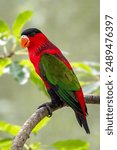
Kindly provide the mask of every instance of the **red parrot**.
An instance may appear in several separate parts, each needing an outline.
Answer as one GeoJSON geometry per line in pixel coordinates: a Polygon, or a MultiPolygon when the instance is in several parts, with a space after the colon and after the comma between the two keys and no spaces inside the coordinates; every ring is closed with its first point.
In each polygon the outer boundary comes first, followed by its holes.
{"type": "Polygon", "coordinates": [[[41,31],[35,28],[31,28],[24,30],[21,34],[21,46],[24,48],[28,47],[28,51],[29,57],[31,61],[34,66],[36,73],[40,76],[43,81],[50,96],[53,105],[62,104],[68,105],[69,106],[74,110],[77,120],[81,127],[83,126],[87,134],[91,133],[90,132],[87,122],[86,117],[87,113],[87,109],[84,98],[83,94],[82,89],[76,76],[70,64],[67,59],[63,56],[62,52],[51,42],[48,39],[41,31]]]}

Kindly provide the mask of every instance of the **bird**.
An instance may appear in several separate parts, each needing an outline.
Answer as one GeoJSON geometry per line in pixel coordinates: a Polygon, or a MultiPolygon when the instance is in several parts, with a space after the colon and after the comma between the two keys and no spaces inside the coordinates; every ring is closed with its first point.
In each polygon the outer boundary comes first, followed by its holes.
{"type": "Polygon", "coordinates": [[[60,49],[51,42],[39,29],[35,28],[29,28],[22,31],[20,40],[20,44],[22,48],[27,48],[30,61],[31,61],[34,67],[36,72],[40,77],[43,81],[48,93],[50,96],[52,104],[55,105],[61,104],[66,105],[72,108],[72,109],[75,113],[76,118],[80,126],[84,128],[87,134],[90,134],[90,132],[87,121],[86,117],[88,113],[87,108],[85,102],[83,91],[81,87],[77,77],[74,72],[70,63],[69,62],[62,53],[60,49]]]}

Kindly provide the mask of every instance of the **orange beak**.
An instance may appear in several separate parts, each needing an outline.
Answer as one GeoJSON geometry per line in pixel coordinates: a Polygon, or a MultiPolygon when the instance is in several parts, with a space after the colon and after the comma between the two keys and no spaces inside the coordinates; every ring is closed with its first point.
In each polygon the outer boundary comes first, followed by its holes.
{"type": "Polygon", "coordinates": [[[25,48],[29,46],[30,42],[29,38],[25,35],[22,35],[21,37],[20,44],[22,48],[25,48]]]}

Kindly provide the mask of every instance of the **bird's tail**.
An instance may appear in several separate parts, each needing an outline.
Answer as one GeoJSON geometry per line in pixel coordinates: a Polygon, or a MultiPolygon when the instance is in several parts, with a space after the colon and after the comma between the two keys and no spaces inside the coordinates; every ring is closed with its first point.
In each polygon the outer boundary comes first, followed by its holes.
{"type": "Polygon", "coordinates": [[[75,113],[77,120],[81,127],[83,126],[87,134],[90,134],[90,132],[86,118],[83,116],[84,115],[75,111],[75,113]]]}

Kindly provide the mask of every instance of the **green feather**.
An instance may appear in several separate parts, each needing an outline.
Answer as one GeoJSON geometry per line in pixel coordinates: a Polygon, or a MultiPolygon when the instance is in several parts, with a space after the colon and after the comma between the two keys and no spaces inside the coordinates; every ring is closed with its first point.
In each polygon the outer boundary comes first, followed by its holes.
{"type": "Polygon", "coordinates": [[[71,107],[75,110],[81,112],[79,113],[83,114],[80,104],[79,104],[77,100],[76,102],[76,99],[73,93],[74,92],[68,91],[66,91],[60,88],[59,87],[58,91],[55,92],[65,101],[67,105],[71,107]]]}
{"type": "Polygon", "coordinates": [[[40,63],[42,66],[44,70],[44,72],[46,75],[47,80],[52,84],[54,85],[58,85],[61,88],[65,90],[74,91],[75,91],[80,89],[80,85],[76,76],[73,71],[68,68],[62,61],[55,56],[50,54],[44,54],[41,59],[40,63]]]}

